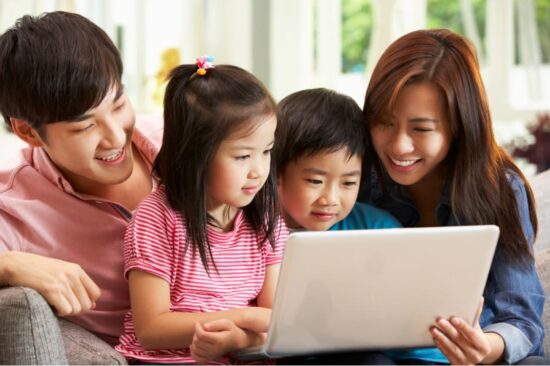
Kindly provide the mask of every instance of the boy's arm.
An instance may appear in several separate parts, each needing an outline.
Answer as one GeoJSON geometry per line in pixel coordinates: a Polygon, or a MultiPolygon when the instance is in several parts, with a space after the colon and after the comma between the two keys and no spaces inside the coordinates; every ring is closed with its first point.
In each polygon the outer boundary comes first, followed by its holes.
{"type": "Polygon", "coordinates": [[[233,322],[239,327],[244,328],[245,325],[255,323],[268,324],[271,313],[270,309],[255,307],[238,308],[225,311],[195,313],[170,311],[170,292],[169,285],[164,279],[139,270],[130,270],[128,274],[132,313],[136,334],[141,345],[146,349],[177,349],[186,348],[191,345],[195,331],[196,322],[203,324],[214,320],[227,319],[233,322]]]}
{"type": "Polygon", "coordinates": [[[83,270],[79,265],[61,260],[46,257],[30,253],[14,251],[0,252],[0,285],[21,286],[31,288],[37,291],[45,298],[48,303],[54,307],[60,316],[74,315],[87,310],[93,309],[100,294],[100,289],[83,270]]]}

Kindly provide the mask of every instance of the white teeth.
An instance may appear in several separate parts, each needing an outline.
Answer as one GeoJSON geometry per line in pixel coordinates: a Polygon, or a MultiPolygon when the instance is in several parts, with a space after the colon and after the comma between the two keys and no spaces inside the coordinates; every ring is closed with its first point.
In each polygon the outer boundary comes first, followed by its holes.
{"type": "Polygon", "coordinates": [[[393,159],[391,159],[394,164],[399,166],[403,166],[404,167],[413,165],[417,160],[396,160],[392,158],[393,159]]]}
{"type": "Polygon", "coordinates": [[[111,161],[115,160],[120,157],[121,153],[122,155],[122,150],[119,150],[119,151],[111,155],[104,157],[97,157],[97,159],[104,161],[111,161]]]}

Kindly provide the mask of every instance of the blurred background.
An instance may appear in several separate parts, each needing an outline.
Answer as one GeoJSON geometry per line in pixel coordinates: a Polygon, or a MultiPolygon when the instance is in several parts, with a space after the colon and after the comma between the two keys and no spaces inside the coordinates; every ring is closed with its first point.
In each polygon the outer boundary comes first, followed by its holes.
{"type": "MultiPolygon", "coordinates": [[[[362,106],[371,70],[387,45],[404,33],[421,28],[449,28],[466,36],[476,45],[491,109],[498,142],[507,148],[528,175],[550,168],[550,14],[550,0],[0,0],[0,33],[10,27],[23,15],[58,10],[77,12],[91,19],[109,34],[121,52],[125,68],[123,83],[138,113],[161,114],[166,74],[179,63],[192,63],[197,56],[207,53],[215,56],[215,63],[231,63],[247,69],[264,81],[277,100],[296,90],[313,87],[328,87],[350,95],[362,106]]],[[[0,163],[21,144],[13,135],[0,131],[0,163]]]]}

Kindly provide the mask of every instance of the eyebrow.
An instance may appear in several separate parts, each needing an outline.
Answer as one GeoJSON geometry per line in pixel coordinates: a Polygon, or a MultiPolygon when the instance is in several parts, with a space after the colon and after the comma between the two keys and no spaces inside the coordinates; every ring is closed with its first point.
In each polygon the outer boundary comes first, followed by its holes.
{"type": "Polygon", "coordinates": [[[413,123],[430,122],[438,122],[439,120],[435,118],[425,117],[416,117],[408,119],[408,121],[413,123]]]}
{"type": "MultiPolygon", "coordinates": [[[[307,168],[303,170],[304,172],[319,175],[326,175],[330,174],[328,172],[321,169],[313,168],[307,168]]],[[[343,177],[360,176],[361,174],[362,173],[358,170],[356,170],[354,171],[348,172],[344,174],[340,175],[343,177]]]]}
{"type": "MultiPolygon", "coordinates": [[[[233,150],[256,150],[257,148],[251,146],[239,145],[241,146],[236,146],[231,149],[233,150]]],[[[267,147],[272,147],[274,144],[274,140],[272,140],[268,145],[267,143],[267,147]]]]}
{"type": "MultiPolygon", "coordinates": [[[[71,118],[70,122],[80,122],[85,120],[89,118],[94,114],[91,113],[84,113],[72,119],[71,118]]],[[[116,103],[121,97],[124,93],[124,85],[120,85],[114,98],[112,103],[116,103]]]]}

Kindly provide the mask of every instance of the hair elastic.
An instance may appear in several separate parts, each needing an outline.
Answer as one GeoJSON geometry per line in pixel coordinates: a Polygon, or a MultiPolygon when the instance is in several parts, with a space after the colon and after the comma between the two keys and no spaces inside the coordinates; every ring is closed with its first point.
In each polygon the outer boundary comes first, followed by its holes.
{"type": "Polygon", "coordinates": [[[196,60],[196,64],[198,68],[196,72],[197,74],[202,76],[206,74],[206,70],[214,67],[212,63],[214,59],[213,56],[208,55],[204,55],[202,56],[197,58],[196,60]]]}

